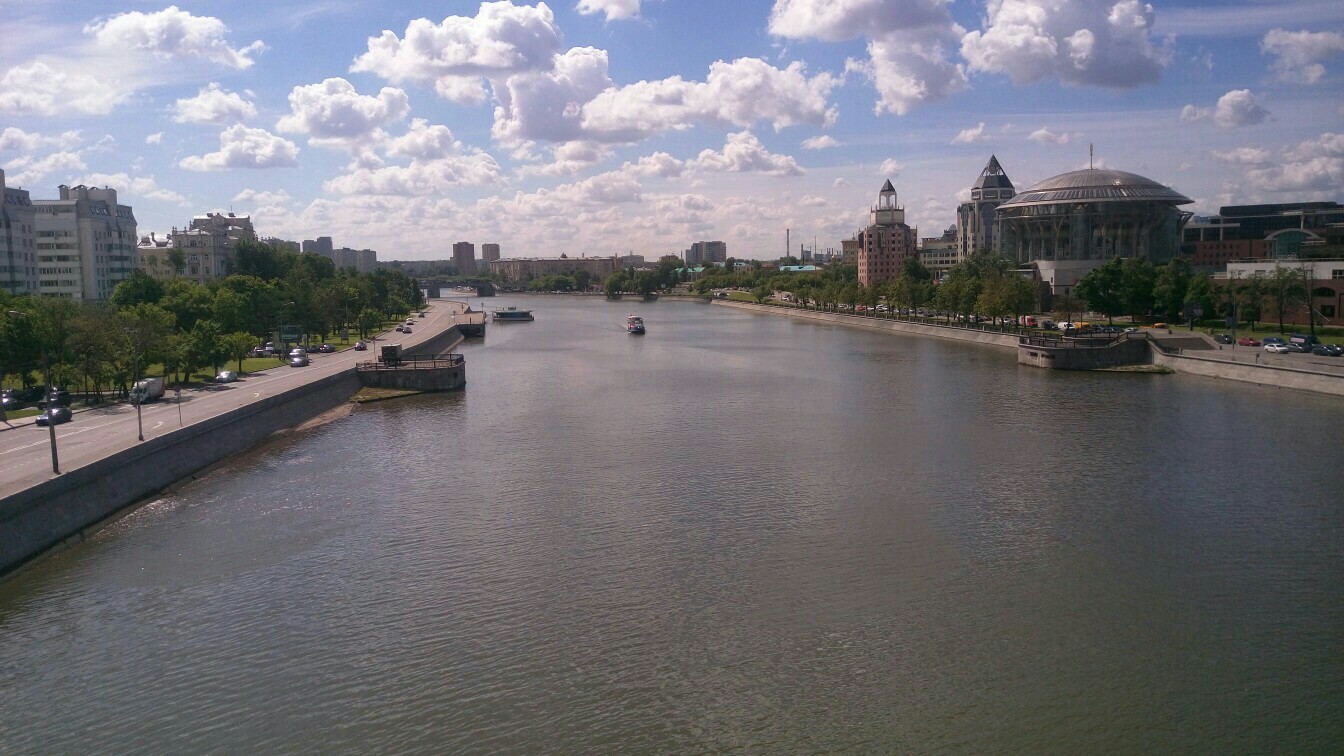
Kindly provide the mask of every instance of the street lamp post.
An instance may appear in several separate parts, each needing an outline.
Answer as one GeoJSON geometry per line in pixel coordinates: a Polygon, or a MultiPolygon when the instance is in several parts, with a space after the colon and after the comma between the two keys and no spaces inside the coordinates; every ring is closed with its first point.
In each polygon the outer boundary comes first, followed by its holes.
{"type": "MultiPolygon", "coordinates": [[[[55,426],[51,409],[51,385],[49,367],[45,345],[39,341],[43,368],[44,392],[47,396],[48,425],[53,474],[60,474],[55,426]]],[[[8,315],[32,320],[30,314],[9,309],[8,315]]]]}

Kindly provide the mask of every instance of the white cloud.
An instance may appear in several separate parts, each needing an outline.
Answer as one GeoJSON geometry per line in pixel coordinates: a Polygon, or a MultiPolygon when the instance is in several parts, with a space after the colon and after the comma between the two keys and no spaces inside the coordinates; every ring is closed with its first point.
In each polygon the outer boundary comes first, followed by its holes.
{"type": "Polygon", "coordinates": [[[704,83],[687,81],[678,76],[651,82],[643,82],[603,91],[582,108],[582,127],[590,136],[605,136],[607,141],[632,141],[671,129],[684,129],[700,121],[748,128],[759,120],[769,123],[777,130],[800,124],[830,126],[837,117],[837,111],[828,105],[827,97],[840,80],[825,72],[808,78],[804,64],[796,62],[781,70],[757,58],[741,58],[731,62],[715,61],[704,83]]]}
{"type": "Polygon", "coordinates": [[[667,153],[659,151],[644,157],[633,163],[626,163],[622,168],[625,172],[648,177],[674,178],[683,174],[686,164],[667,153]]]}
{"type": "Polygon", "coordinates": [[[253,54],[265,50],[265,46],[260,40],[241,48],[232,48],[227,40],[228,27],[216,17],[196,16],[175,6],[154,13],[129,12],[87,25],[83,31],[94,35],[100,46],[109,49],[122,49],[129,48],[147,51],[164,60],[195,57],[237,69],[246,69],[254,65],[253,54]]]}
{"type": "Polygon", "coordinates": [[[383,166],[379,163],[359,165],[349,173],[326,182],[323,187],[328,191],[344,194],[397,195],[402,196],[438,194],[457,186],[503,185],[502,170],[493,157],[479,150],[465,150],[446,126],[430,124],[426,119],[414,119],[406,133],[398,137],[386,139],[380,146],[388,157],[410,158],[410,164],[383,166]]]}
{"type": "Polygon", "coordinates": [[[1275,28],[1266,34],[1260,42],[1260,49],[1263,54],[1276,56],[1270,67],[1282,81],[1306,84],[1316,84],[1324,77],[1326,70],[1322,62],[1344,52],[1344,34],[1336,32],[1314,32],[1306,31],[1290,32],[1280,28],[1275,28]]]}
{"type": "Polygon", "coordinates": [[[0,151],[13,151],[29,153],[45,148],[52,148],[71,149],[80,145],[83,141],[81,134],[78,130],[69,130],[53,136],[45,136],[37,132],[27,132],[15,127],[6,127],[0,134],[0,151]]]}
{"type": "Polygon", "coordinates": [[[220,151],[200,156],[189,156],[180,161],[179,165],[187,170],[200,171],[215,171],[239,168],[253,169],[298,166],[298,147],[292,142],[260,128],[249,128],[239,124],[224,130],[220,135],[220,151]]]}
{"type": "Polygon", "coordinates": [[[405,92],[396,88],[384,87],[377,97],[359,94],[348,80],[338,77],[327,79],[320,83],[294,87],[288,97],[292,113],[278,120],[277,131],[306,134],[312,144],[320,146],[351,147],[365,146],[368,141],[381,135],[380,128],[403,118],[409,113],[409,101],[405,92]]]}
{"type": "Polygon", "coordinates": [[[947,48],[954,45],[964,30],[952,21],[945,0],[912,0],[898,3],[881,0],[776,0],[772,10],[769,27],[771,34],[794,39],[812,38],[835,42],[863,37],[867,39],[868,61],[848,61],[847,70],[863,74],[879,93],[876,112],[888,111],[899,115],[924,102],[940,99],[966,86],[964,68],[947,60],[947,48]]]}
{"type": "Polygon", "coordinates": [[[386,153],[390,156],[417,159],[433,159],[461,153],[462,145],[453,136],[449,129],[442,125],[430,125],[427,120],[418,118],[413,120],[407,133],[399,137],[389,140],[385,146],[386,153]]]}
{"type": "Polygon", "coordinates": [[[828,135],[821,135],[809,138],[803,141],[801,146],[805,149],[814,150],[819,150],[841,146],[841,143],[828,135]]]}
{"type": "Polygon", "coordinates": [[[1259,105],[1254,96],[1249,90],[1242,89],[1229,91],[1219,99],[1213,115],[1214,122],[1225,128],[1230,128],[1257,124],[1265,121],[1270,114],[1266,109],[1259,105]]]}
{"type": "Polygon", "coordinates": [[[1299,192],[1316,193],[1320,199],[1334,199],[1340,186],[1344,186],[1344,133],[1327,132],[1314,139],[1309,139],[1282,150],[1282,159],[1276,163],[1255,167],[1247,171],[1247,179],[1254,187],[1271,192],[1299,192]]]}
{"type": "Polygon", "coordinates": [[[1232,165],[1261,165],[1270,161],[1270,152],[1263,148],[1250,146],[1224,151],[1211,151],[1212,156],[1220,162],[1232,165]]]}
{"type": "Polygon", "coordinates": [[[835,189],[840,189],[847,188],[851,185],[849,181],[842,177],[841,178],[837,178],[833,181],[832,186],[835,189]]]}
{"type": "Polygon", "coordinates": [[[589,135],[582,125],[583,105],[614,84],[608,75],[607,51],[586,47],[572,49],[556,56],[550,69],[516,74],[495,85],[494,90],[498,103],[494,111],[493,138],[501,144],[510,147],[519,147],[530,141],[561,142],[587,139],[589,135]]]}
{"type": "Polygon", "coordinates": [[[1040,144],[1066,144],[1072,140],[1078,138],[1079,134],[1066,132],[1057,134],[1048,130],[1045,126],[1032,132],[1027,138],[1040,144]]]}
{"type": "Polygon", "coordinates": [[[268,191],[264,190],[260,191],[249,188],[244,190],[233,197],[233,202],[246,203],[260,205],[275,206],[288,204],[293,199],[286,190],[268,191]]]}
{"type": "Polygon", "coordinates": [[[120,201],[126,204],[134,204],[135,200],[142,198],[175,204],[184,207],[190,204],[184,196],[171,190],[158,186],[153,176],[141,176],[133,178],[123,171],[115,174],[99,173],[86,174],[72,182],[79,184],[110,187],[118,191],[120,201]]]}
{"type": "Polygon", "coordinates": [[[257,112],[255,105],[237,93],[222,89],[218,83],[211,83],[206,87],[201,89],[195,97],[176,100],[173,110],[173,120],[178,123],[206,123],[221,124],[233,121],[241,121],[256,116],[257,112]]]}
{"type": "Polygon", "coordinates": [[[37,61],[24,66],[11,67],[0,79],[0,112],[48,116],[70,113],[104,115],[129,98],[131,91],[123,82],[111,77],[101,79],[87,74],[56,69],[41,61],[37,61]]]}
{"type": "Polygon", "coordinates": [[[769,152],[759,140],[749,131],[729,134],[722,152],[706,149],[690,163],[696,170],[718,172],[756,172],[777,176],[800,175],[804,173],[793,157],[769,152]]]}
{"type": "Polygon", "coordinates": [[[1156,82],[1171,56],[1171,42],[1156,39],[1153,34],[1154,13],[1151,5],[1134,0],[1076,0],[1067,3],[1056,0],[989,0],[985,29],[964,34],[960,48],[972,72],[1000,73],[1010,76],[1015,83],[1025,84],[1053,76],[1067,83],[1124,88],[1156,82]]]}
{"type": "Polygon", "coordinates": [[[161,143],[165,132],[155,132],[157,133],[150,134],[145,137],[145,144],[152,144],[156,145],[161,143]]]}
{"type": "Polygon", "coordinates": [[[1212,112],[1210,109],[1187,104],[1181,109],[1180,118],[1181,122],[1191,123],[1201,121],[1209,117],[1212,112]]]}
{"type": "Polygon", "coordinates": [[[587,15],[603,13],[608,21],[631,19],[639,17],[641,0],[579,0],[576,9],[580,14],[587,15]]]}
{"type": "Polygon", "coordinates": [[[481,3],[476,17],[449,16],[438,25],[424,18],[410,21],[403,38],[386,29],[380,37],[368,39],[368,50],[353,62],[350,71],[374,73],[392,82],[434,85],[439,95],[457,102],[478,103],[485,99],[480,77],[501,77],[525,71],[549,69],[562,44],[562,35],[545,3],[534,6],[516,6],[506,1],[481,3]]]}
{"type": "Polygon", "coordinates": [[[969,128],[962,130],[951,140],[951,144],[967,144],[984,141],[986,138],[983,133],[985,129],[985,123],[981,122],[975,127],[969,128]]]}
{"type": "Polygon", "coordinates": [[[893,178],[898,177],[904,168],[904,166],[895,160],[890,158],[883,161],[878,170],[878,175],[888,178],[893,178]]]}
{"type": "MultiPolygon", "coordinates": [[[[3,165],[9,176],[9,181],[16,185],[30,185],[36,183],[50,174],[64,172],[66,176],[75,171],[84,171],[87,167],[80,153],[64,150],[41,157],[21,156],[3,165]]],[[[61,183],[66,180],[61,178],[61,183]]]]}

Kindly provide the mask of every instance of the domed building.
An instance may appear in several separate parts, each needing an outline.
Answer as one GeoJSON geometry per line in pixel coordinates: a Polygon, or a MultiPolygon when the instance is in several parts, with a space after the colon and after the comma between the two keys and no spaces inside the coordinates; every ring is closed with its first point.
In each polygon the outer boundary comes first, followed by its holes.
{"type": "Polygon", "coordinates": [[[1036,267],[1040,280],[1050,285],[1051,293],[1068,293],[1081,277],[1116,257],[1143,257],[1158,265],[1166,262],[1179,252],[1182,228],[1192,215],[1177,206],[1193,203],[1191,199],[1151,179],[1122,171],[1092,168],[1065,173],[1038,182],[997,207],[994,214],[1000,253],[1022,264],[1036,267]]]}

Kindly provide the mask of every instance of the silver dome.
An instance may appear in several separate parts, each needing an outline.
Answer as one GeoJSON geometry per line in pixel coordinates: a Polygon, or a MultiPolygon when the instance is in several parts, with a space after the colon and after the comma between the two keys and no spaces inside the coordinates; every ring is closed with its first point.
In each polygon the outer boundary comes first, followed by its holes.
{"type": "Polygon", "coordinates": [[[1193,200],[1151,179],[1127,172],[1105,169],[1083,169],[1062,174],[1040,181],[999,206],[999,210],[1032,205],[1077,202],[1155,201],[1174,205],[1191,204],[1193,200]]]}

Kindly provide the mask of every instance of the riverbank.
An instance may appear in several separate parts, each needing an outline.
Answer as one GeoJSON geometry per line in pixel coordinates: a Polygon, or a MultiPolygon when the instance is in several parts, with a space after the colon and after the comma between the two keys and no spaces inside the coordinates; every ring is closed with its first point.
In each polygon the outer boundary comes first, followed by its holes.
{"type": "Polygon", "coordinates": [[[941,325],[862,317],[840,313],[832,313],[742,302],[730,300],[711,300],[714,305],[773,315],[781,315],[798,319],[864,329],[934,337],[1016,350],[1018,345],[1017,335],[941,325]]]}

